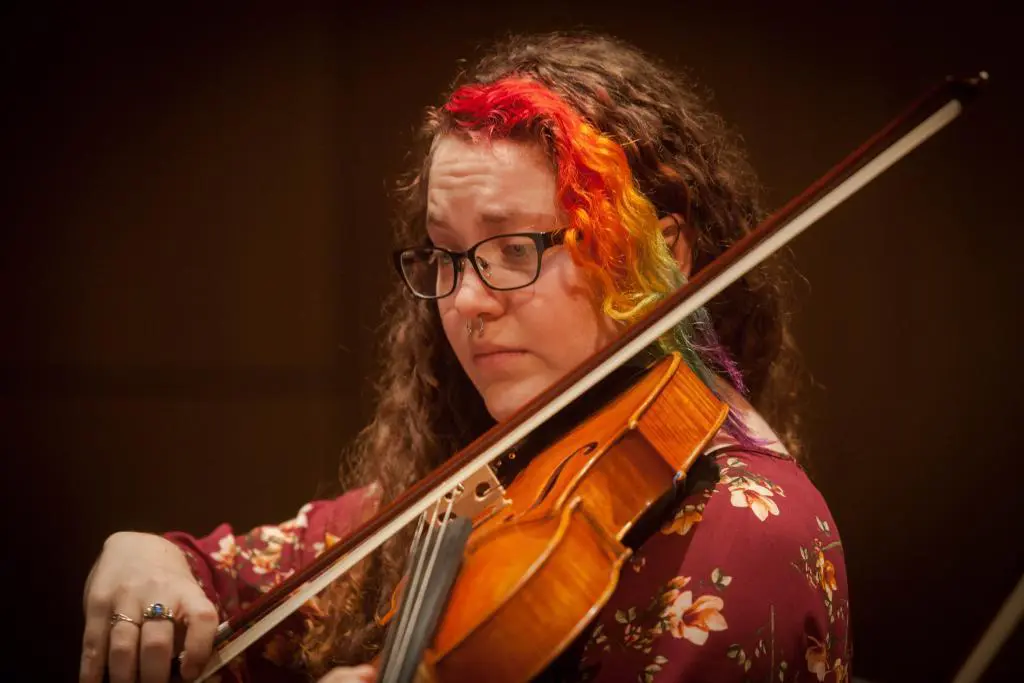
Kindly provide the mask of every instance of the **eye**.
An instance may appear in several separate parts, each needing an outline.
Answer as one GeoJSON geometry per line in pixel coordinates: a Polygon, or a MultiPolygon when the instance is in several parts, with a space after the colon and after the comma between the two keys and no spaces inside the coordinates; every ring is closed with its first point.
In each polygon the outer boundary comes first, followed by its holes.
{"type": "Polygon", "coordinates": [[[521,259],[529,255],[530,255],[530,246],[522,243],[511,243],[503,246],[502,250],[503,256],[512,259],[521,259]]]}
{"type": "Polygon", "coordinates": [[[438,264],[444,266],[449,265],[452,261],[451,255],[443,251],[436,250],[432,252],[429,258],[431,264],[438,264]]]}

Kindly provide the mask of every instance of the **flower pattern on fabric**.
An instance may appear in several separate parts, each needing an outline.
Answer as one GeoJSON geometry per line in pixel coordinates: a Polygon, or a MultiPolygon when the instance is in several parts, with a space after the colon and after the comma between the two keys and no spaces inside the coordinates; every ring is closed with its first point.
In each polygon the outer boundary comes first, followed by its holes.
{"type": "MultiPolygon", "coordinates": [[[[197,538],[181,532],[172,532],[164,535],[183,549],[196,577],[207,596],[217,606],[222,620],[241,613],[259,597],[291,576],[341,539],[351,528],[365,517],[366,500],[372,493],[362,490],[349,493],[333,500],[312,502],[302,506],[293,518],[277,525],[261,525],[242,535],[235,535],[227,525],[221,525],[205,538],[197,538]]],[[[308,681],[308,677],[296,668],[299,661],[297,644],[311,617],[322,614],[314,598],[308,601],[270,633],[210,678],[225,683],[257,681],[289,682],[308,681]]]]}
{"type": "Polygon", "coordinates": [[[757,484],[747,482],[743,482],[729,487],[731,494],[730,502],[734,507],[748,507],[762,523],[768,518],[769,514],[778,516],[779,509],[775,502],[770,498],[773,494],[770,490],[757,484]]]}
{"type": "Polygon", "coordinates": [[[661,531],[665,534],[676,533],[680,535],[685,535],[699,522],[703,519],[703,514],[704,505],[701,503],[696,505],[692,504],[686,505],[676,513],[672,520],[663,525],[661,531]]]}
{"type": "Polygon", "coordinates": [[[235,565],[235,561],[238,555],[239,549],[234,536],[230,534],[225,534],[218,543],[218,550],[214,552],[210,555],[219,570],[228,572],[233,576],[237,576],[237,571],[235,565]]]}
{"type": "Polygon", "coordinates": [[[759,475],[748,471],[744,462],[735,457],[729,457],[723,472],[723,483],[727,486],[730,493],[730,501],[733,506],[743,508],[749,508],[762,523],[771,515],[779,516],[779,508],[773,498],[776,494],[784,496],[783,489],[774,483],[759,475]]]}
{"type": "MultiPolygon", "coordinates": [[[[788,457],[727,446],[704,460],[713,464],[714,476],[696,481],[634,552],[620,575],[616,591],[584,633],[570,663],[580,681],[657,683],[711,680],[718,682],[789,681],[849,682],[852,651],[849,629],[849,604],[842,544],[825,502],[800,467],[788,457]]],[[[264,525],[238,537],[225,524],[202,539],[178,532],[168,534],[186,553],[198,581],[225,618],[235,614],[337,542],[363,518],[366,492],[356,491],[336,499],[305,504],[293,519],[279,525],[264,525]]],[[[259,643],[219,672],[223,682],[308,680],[296,668],[298,639],[319,607],[311,600],[259,643]]]]}
{"type": "Polygon", "coordinates": [[[662,617],[667,623],[667,629],[674,637],[686,639],[696,645],[704,645],[711,631],[724,631],[728,625],[721,612],[725,605],[721,598],[711,595],[702,595],[694,601],[691,591],[685,591],[663,612],[662,617]]]}
{"type": "Polygon", "coordinates": [[[717,476],[693,487],[652,537],[638,549],[631,561],[641,569],[623,574],[616,592],[597,619],[583,650],[579,680],[640,682],[705,680],[724,681],[798,681],[802,680],[849,681],[851,650],[848,628],[848,604],[842,546],[824,500],[794,461],[779,455],[737,452],[716,457],[717,476]]]}

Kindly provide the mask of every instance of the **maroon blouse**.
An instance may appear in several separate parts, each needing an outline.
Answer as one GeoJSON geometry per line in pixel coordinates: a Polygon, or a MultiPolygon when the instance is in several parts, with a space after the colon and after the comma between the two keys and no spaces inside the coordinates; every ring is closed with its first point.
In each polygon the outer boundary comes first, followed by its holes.
{"type": "MultiPolygon", "coordinates": [[[[849,629],[849,600],[842,544],[826,503],[800,467],[790,457],[727,445],[706,455],[713,475],[696,483],[636,552],[623,570],[617,590],[589,628],[581,654],[572,662],[578,680],[612,682],[849,681],[852,650],[849,629]]],[[[373,511],[365,491],[355,491],[338,498],[305,504],[293,520],[237,535],[225,524],[201,539],[178,531],[166,535],[185,551],[196,576],[223,619],[240,611],[257,597],[307,563],[373,511]]],[[[293,643],[317,608],[312,602],[220,672],[222,682],[303,680],[303,676],[288,671],[295,666],[293,643]]]]}

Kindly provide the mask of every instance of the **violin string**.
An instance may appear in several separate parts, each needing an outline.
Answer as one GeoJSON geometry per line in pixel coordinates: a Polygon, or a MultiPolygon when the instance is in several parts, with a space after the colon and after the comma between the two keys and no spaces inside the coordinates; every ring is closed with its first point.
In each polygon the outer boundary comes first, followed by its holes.
{"type": "MultiPolygon", "coordinates": [[[[422,579],[415,594],[410,593],[409,599],[413,601],[411,610],[408,615],[408,627],[404,630],[397,652],[402,653],[402,658],[412,636],[413,625],[416,623],[424,601],[427,589],[448,525],[450,515],[456,496],[453,495],[449,497],[443,520],[438,520],[436,536],[432,549],[428,542],[425,547],[430,549],[430,558],[424,571],[422,579]]],[[[443,498],[438,499],[438,507],[443,498]]],[[[393,675],[397,676],[398,667],[393,675]]],[[[438,519],[435,515],[434,520],[438,519]]]]}
{"type": "Polygon", "coordinates": [[[421,515],[413,541],[406,588],[401,597],[402,606],[399,610],[394,627],[395,631],[388,663],[385,667],[385,675],[380,683],[389,683],[397,678],[400,667],[401,658],[395,659],[397,653],[402,652],[402,643],[406,640],[412,621],[409,617],[409,597],[419,592],[422,581],[424,560],[426,556],[425,550],[429,548],[432,530],[431,525],[427,520],[436,517],[442,498],[439,497],[435,503],[434,509],[421,515]]]}
{"type": "Polygon", "coordinates": [[[404,657],[400,655],[407,633],[411,627],[409,596],[417,593],[422,579],[425,550],[430,547],[431,530],[428,520],[436,513],[442,499],[438,498],[433,511],[424,512],[420,517],[409,558],[410,558],[406,587],[400,596],[401,604],[394,626],[395,631],[387,660],[384,665],[380,683],[394,683],[398,678],[404,657]]]}
{"type": "Polygon", "coordinates": [[[413,579],[413,567],[421,552],[420,545],[426,542],[422,537],[423,533],[429,513],[425,513],[420,516],[414,536],[411,545],[409,556],[410,560],[409,581],[411,583],[413,579]]]}
{"type": "MultiPolygon", "coordinates": [[[[409,556],[409,568],[407,578],[406,591],[411,590],[416,581],[418,573],[416,567],[421,558],[422,552],[422,545],[426,544],[427,540],[423,538],[423,533],[424,529],[427,525],[426,521],[431,513],[427,512],[420,515],[416,530],[412,541],[409,556]]],[[[400,608],[396,616],[396,620],[394,624],[395,636],[392,643],[397,642],[397,638],[402,629],[405,622],[404,615],[408,610],[400,608]]]]}
{"type": "MultiPolygon", "coordinates": [[[[415,581],[410,580],[409,589],[403,597],[406,606],[400,630],[396,635],[391,664],[387,675],[382,683],[397,683],[406,656],[405,652],[412,638],[420,609],[432,569],[445,529],[444,524],[438,524],[436,530],[432,522],[427,522],[427,529],[423,544],[419,551],[415,568],[415,581]],[[424,561],[429,553],[430,559],[424,567],[424,561]]],[[[443,497],[439,497],[430,516],[424,516],[424,519],[437,520],[440,507],[443,497]]],[[[454,500],[454,495],[449,501],[445,514],[446,519],[450,513],[454,500]]]]}

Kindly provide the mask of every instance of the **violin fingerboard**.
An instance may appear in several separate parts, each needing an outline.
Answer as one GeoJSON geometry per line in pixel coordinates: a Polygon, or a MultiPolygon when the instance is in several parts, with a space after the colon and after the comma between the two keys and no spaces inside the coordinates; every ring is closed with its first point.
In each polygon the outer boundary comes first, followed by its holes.
{"type": "Polygon", "coordinates": [[[472,518],[458,517],[443,523],[444,533],[429,523],[423,539],[413,550],[408,565],[414,573],[408,577],[407,590],[403,595],[397,615],[386,636],[377,680],[383,683],[413,683],[426,651],[432,640],[439,620],[447,604],[451,589],[462,563],[463,551],[472,529],[472,518]]]}

